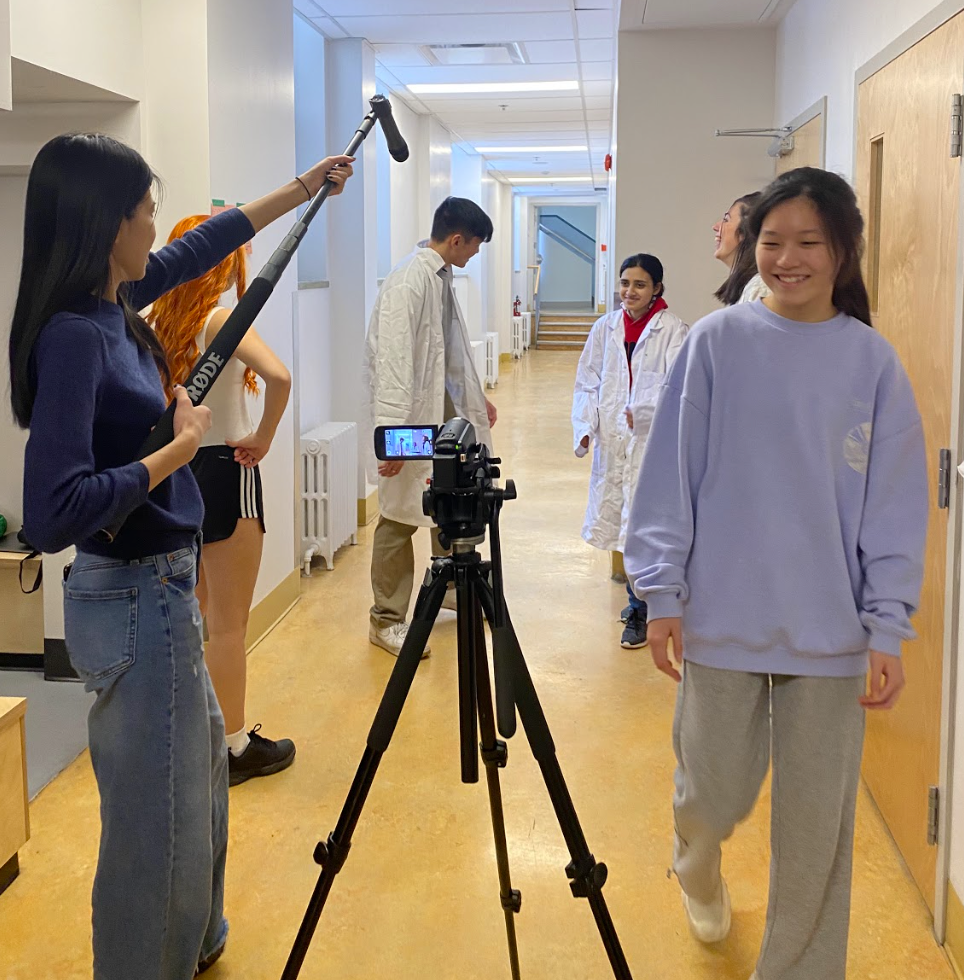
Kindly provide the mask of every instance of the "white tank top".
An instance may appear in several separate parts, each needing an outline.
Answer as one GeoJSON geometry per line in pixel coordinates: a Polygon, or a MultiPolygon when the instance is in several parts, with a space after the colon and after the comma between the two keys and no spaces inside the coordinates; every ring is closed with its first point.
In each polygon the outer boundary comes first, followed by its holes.
{"type": "MultiPolygon", "coordinates": [[[[202,439],[201,446],[223,445],[228,441],[235,442],[247,436],[254,430],[248,410],[246,389],[244,385],[245,365],[235,356],[231,356],[203,403],[212,411],[212,427],[202,439]]],[[[216,307],[206,319],[196,340],[203,354],[206,347],[206,331],[211,320],[220,307],[216,307]]]]}

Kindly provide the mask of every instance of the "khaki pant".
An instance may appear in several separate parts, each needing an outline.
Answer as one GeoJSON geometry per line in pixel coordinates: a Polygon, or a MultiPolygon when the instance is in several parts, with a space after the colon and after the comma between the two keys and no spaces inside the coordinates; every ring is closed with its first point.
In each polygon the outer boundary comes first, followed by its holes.
{"type": "MultiPolygon", "coordinates": [[[[380,515],[373,537],[373,546],[371,576],[374,601],[370,614],[372,624],[380,629],[406,621],[414,584],[414,551],[412,537],[419,528],[390,520],[380,515]]],[[[440,546],[438,528],[431,527],[433,557],[450,553],[440,546]]]]}
{"type": "Polygon", "coordinates": [[[678,763],[674,807],[676,834],[674,869],[685,893],[700,902],[711,902],[719,893],[722,843],[751,812],[772,758],[772,795],[770,892],[765,935],[755,974],[756,980],[845,980],[847,953],[855,808],[864,732],[864,710],[856,700],[865,689],[865,677],[840,678],[773,676],[710,668],[687,662],[678,694],[674,738],[678,763]]]}

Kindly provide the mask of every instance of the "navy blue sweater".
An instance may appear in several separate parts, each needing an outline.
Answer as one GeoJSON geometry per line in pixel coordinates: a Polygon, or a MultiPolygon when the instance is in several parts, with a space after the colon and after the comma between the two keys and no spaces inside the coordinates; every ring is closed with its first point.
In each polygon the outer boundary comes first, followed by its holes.
{"type": "MultiPolygon", "coordinates": [[[[71,545],[95,554],[127,560],[175,550],[193,542],[203,520],[203,503],[190,467],[181,467],[148,494],[149,474],[143,463],[134,461],[142,444],[168,404],[152,354],[139,347],[128,332],[120,305],[92,298],[75,309],[56,313],[42,330],[31,357],[37,388],[25,458],[24,499],[24,531],[29,541],[44,552],[57,552],[71,545]],[[95,539],[95,532],[126,517],[125,525],[111,544],[95,539]]],[[[208,220],[151,256],[144,279],[124,286],[133,309],[141,309],[175,287],[207,272],[253,236],[254,228],[240,209],[232,209],[208,220]]]]}

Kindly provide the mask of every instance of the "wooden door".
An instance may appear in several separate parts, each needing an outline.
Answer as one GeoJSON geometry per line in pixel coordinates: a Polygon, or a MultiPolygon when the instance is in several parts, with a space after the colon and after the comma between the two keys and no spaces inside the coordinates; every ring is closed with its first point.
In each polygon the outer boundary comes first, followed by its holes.
{"type": "Polygon", "coordinates": [[[809,167],[824,168],[823,133],[824,120],[823,113],[819,114],[792,133],[794,141],[794,149],[787,155],[777,160],[776,171],[777,175],[799,167],[809,167]]]}
{"type": "Polygon", "coordinates": [[[934,476],[921,605],[914,622],[919,638],[903,647],[907,687],[895,711],[869,714],[863,775],[924,897],[933,911],[935,899],[936,848],[927,843],[928,788],[939,784],[942,676],[948,512],[936,507],[939,449],[950,446],[955,302],[958,263],[959,160],[949,157],[950,99],[964,85],[964,13],[951,20],[859,86],[856,187],[868,228],[865,267],[876,328],[894,344],[912,381],[924,425],[929,470],[934,476]]]}

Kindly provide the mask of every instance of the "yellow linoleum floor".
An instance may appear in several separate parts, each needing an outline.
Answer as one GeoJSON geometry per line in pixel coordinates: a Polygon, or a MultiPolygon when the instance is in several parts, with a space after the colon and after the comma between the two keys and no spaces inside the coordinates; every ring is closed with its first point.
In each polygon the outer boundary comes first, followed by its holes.
{"type": "MultiPolygon", "coordinates": [[[[590,848],[611,870],[605,893],[635,980],[748,980],[764,927],[768,850],[768,798],[725,848],[725,868],[734,904],[731,937],[717,948],[702,948],[689,937],[676,883],[667,877],[672,835],[672,683],[652,668],[647,652],[619,648],[624,589],[608,580],[608,558],[579,539],[590,462],[572,457],[569,407],[577,354],[534,351],[506,370],[493,397],[501,413],[495,439],[520,498],[505,506],[502,525],[507,598],[590,848]]],[[[454,619],[445,619],[432,634],[432,657],[421,665],[391,748],[386,755],[301,975],[308,980],[391,978],[495,980],[509,976],[484,780],[468,787],[459,781],[454,619]]],[[[303,600],[249,657],[249,723],[261,722],[267,735],[295,739],[299,755],[290,771],[232,788],[227,900],[231,929],[226,955],[207,975],[213,980],[263,980],[279,978],[318,873],[311,851],[333,829],[362,752],[371,720],[395,661],[367,643],[371,527],[337,555],[335,571],[316,570],[303,584],[303,600]]],[[[22,980],[90,978],[89,897],[98,841],[97,793],[86,753],[37,797],[31,808],[32,839],[21,853],[22,875],[0,899],[0,979],[22,980]]],[[[517,923],[523,977],[533,980],[604,978],[612,975],[586,901],[572,899],[563,870],[569,859],[537,768],[520,733],[510,744],[509,767],[502,772],[513,883],[524,895],[517,923]]],[[[952,973],[931,935],[929,916],[866,792],[859,803],[849,976],[855,980],[950,980],[952,973]]],[[[428,556],[428,533],[418,534],[419,569],[428,556]]]]}

